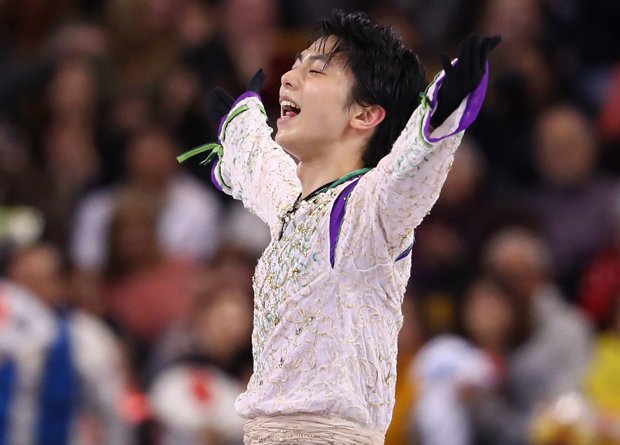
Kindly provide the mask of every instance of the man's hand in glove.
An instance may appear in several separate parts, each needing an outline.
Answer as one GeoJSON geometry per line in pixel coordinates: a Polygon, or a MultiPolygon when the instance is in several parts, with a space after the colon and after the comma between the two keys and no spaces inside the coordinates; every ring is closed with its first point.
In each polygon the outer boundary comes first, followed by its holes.
{"type": "MultiPolygon", "coordinates": [[[[222,118],[227,115],[230,111],[234,102],[234,99],[227,91],[220,87],[217,87],[208,93],[206,101],[206,107],[208,116],[216,126],[218,126],[222,118]]],[[[263,70],[259,69],[249,82],[248,87],[248,91],[259,92],[264,82],[265,78],[263,70]]]]}
{"type": "Polygon", "coordinates": [[[438,94],[438,106],[431,118],[431,125],[435,128],[439,127],[450,114],[456,110],[464,98],[478,86],[485,73],[488,53],[501,42],[501,36],[485,37],[481,39],[477,34],[473,34],[459,44],[458,59],[455,65],[451,64],[449,57],[445,54],[440,54],[445,74],[443,81],[438,94]]]}

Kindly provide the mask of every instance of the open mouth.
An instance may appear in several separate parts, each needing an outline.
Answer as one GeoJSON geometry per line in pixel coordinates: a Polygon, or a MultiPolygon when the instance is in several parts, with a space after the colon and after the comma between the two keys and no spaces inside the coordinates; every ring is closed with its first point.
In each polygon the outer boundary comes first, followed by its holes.
{"type": "Polygon", "coordinates": [[[281,106],[281,117],[294,117],[298,115],[301,111],[300,107],[298,106],[293,102],[289,100],[282,100],[280,104],[281,106]]]}

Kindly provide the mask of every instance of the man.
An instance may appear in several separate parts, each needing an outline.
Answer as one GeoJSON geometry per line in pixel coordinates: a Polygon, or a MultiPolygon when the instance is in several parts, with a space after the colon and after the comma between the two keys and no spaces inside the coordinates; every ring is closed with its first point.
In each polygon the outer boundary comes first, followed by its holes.
{"type": "MultiPolygon", "coordinates": [[[[390,28],[372,24],[366,15],[337,13],[320,24],[314,44],[298,55],[292,69],[283,75],[280,92],[281,114],[274,142],[257,91],[262,81],[261,71],[251,82],[251,90],[233,102],[228,93],[216,89],[207,101],[212,114],[223,116],[219,134],[222,145],[211,152],[221,155],[212,170],[213,181],[268,223],[272,238],[256,269],[253,345],[254,371],[246,392],[237,399],[236,410],[247,419],[244,441],[248,444],[382,444],[393,408],[398,332],[402,322],[401,302],[409,275],[413,232],[436,200],[464,131],[479,112],[486,86],[486,55],[500,39],[471,37],[460,46],[460,61],[454,66],[444,57],[445,70],[427,90],[420,106],[416,108],[425,84],[423,69],[413,51],[405,48],[390,28]]],[[[209,149],[209,145],[194,150],[179,160],[209,149]]]]}

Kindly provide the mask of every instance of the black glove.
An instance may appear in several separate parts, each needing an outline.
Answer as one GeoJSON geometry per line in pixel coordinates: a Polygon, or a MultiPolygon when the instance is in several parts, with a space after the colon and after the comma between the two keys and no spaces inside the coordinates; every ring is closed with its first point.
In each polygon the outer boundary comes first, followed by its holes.
{"type": "MultiPolygon", "coordinates": [[[[220,87],[217,87],[208,93],[206,100],[206,109],[209,117],[216,127],[219,125],[222,118],[229,113],[235,100],[227,91],[220,87]]],[[[249,82],[248,85],[248,91],[259,92],[264,82],[265,78],[263,70],[259,69],[249,82]]]]}
{"type": "Polygon", "coordinates": [[[450,58],[445,54],[440,54],[445,74],[438,96],[438,105],[431,119],[431,125],[435,128],[441,125],[448,116],[457,109],[464,98],[478,86],[484,75],[486,67],[488,53],[501,42],[501,36],[485,37],[481,39],[477,34],[471,34],[468,38],[460,42],[458,50],[458,60],[455,66],[451,65],[450,58]]]}

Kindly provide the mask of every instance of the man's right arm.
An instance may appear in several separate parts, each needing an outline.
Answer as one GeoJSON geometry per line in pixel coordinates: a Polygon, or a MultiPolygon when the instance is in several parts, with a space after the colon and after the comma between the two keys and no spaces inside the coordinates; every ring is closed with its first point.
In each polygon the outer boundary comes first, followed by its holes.
{"type": "Polygon", "coordinates": [[[281,215],[292,205],[302,188],[296,173],[296,163],[271,137],[272,130],[267,123],[267,117],[258,93],[249,91],[238,98],[227,115],[222,121],[219,132],[219,138],[223,148],[221,156],[213,166],[212,181],[225,192],[242,201],[244,206],[261,218],[269,227],[272,234],[279,229],[281,215]]]}

